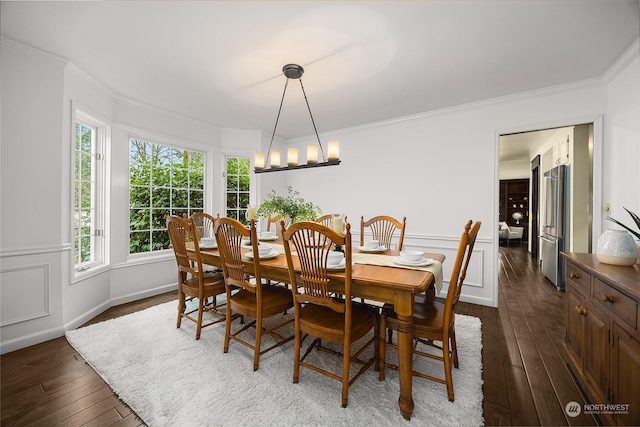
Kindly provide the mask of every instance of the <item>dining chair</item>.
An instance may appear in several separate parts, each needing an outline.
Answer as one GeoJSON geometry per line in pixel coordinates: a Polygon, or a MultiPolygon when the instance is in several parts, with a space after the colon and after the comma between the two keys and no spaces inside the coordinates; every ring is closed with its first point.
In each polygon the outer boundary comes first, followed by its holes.
{"type": "Polygon", "coordinates": [[[332,222],[333,215],[332,214],[328,214],[321,216],[314,221],[322,224],[330,228],[332,228],[333,225],[332,222]]]}
{"type": "MultiPolygon", "coordinates": [[[[455,332],[455,308],[459,299],[478,231],[481,225],[480,220],[474,224],[469,219],[461,237],[449,285],[445,302],[431,301],[423,294],[415,296],[412,332],[414,336],[414,354],[438,360],[444,362],[444,369],[445,379],[433,376],[413,370],[413,375],[441,383],[446,384],[449,401],[454,401],[454,393],[452,375],[452,365],[458,369],[459,365],[455,332]],[[442,356],[435,354],[427,353],[417,349],[418,342],[442,350],[442,356]],[[434,342],[439,340],[441,346],[434,342]]],[[[382,309],[378,335],[379,355],[379,381],[385,381],[385,366],[397,370],[397,366],[386,363],[386,345],[398,349],[396,344],[385,342],[385,332],[387,328],[397,331],[399,323],[393,305],[385,304],[382,309]]]]}
{"type": "Polygon", "coordinates": [[[196,339],[200,338],[202,328],[218,323],[226,319],[226,313],[220,310],[225,303],[218,304],[215,296],[226,293],[223,275],[219,272],[207,272],[203,266],[201,257],[198,237],[191,222],[178,216],[167,215],[166,220],[166,225],[177,264],[178,274],[178,310],[177,327],[180,328],[182,319],[186,318],[196,323],[196,339]],[[189,258],[186,246],[186,242],[193,239],[195,258],[193,262],[189,258]],[[203,318],[204,312],[211,312],[219,318],[203,325],[203,318]],[[187,311],[187,302],[195,299],[198,301],[198,308],[187,311]],[[206,302],[210,297],[214,298],[212,303],[206,302]],[[197,311],[197,318],[191,315],[197,311]]]}
{"type": "Polygon", "coordinates": [[[192,214],[189,218],[194,224],[195,231],[197,231],[198,237],[200,239],[203,237],[214,237],[213,230],[214,225],[216,220],[219,219],[219,214],[217,218],[209,214],[202,212],[192,214]]]}
{"type": "Polygon", "coordinates": [[[398,229],[400,232],[397,248],[398,252],[402,250],[406,224],[406,217],[403,217],[401,222],[390,216],[382,215],[381,216],[377,216],[365,221],[363,216],[361,216],[360,235],[360,246],[364,246],[365,228],[370,228],[372,235],[372,239],[379,240],[379,244],[387,247],[387,249],[391,249],[392,238],[398,229]]]}
{"type": "Polygon", "coordinates": [[[261,269],[255,220],[251,220],[249,229],[242,223],[232,218],[221,218],[215,222],[214,229],[222,265],[227,298],[227,319],[236,314],[254,319],[235,332],[231,332],[232,322],[227,322],[224,341],[224,353],[228,352],[230,339],[236,341],[254,350],[254,358],[253,367],[254,371],[258,370],[261,355],[292,340],[293,335],[287,337],[275,332],[295,319],[287,319],[267,329],[263,328],[263,320],[270,317],[280,314],[293,307],[292,291],[282,287],[264,284],[261,278],[261,269]],[[247,257],[244,253],[245,246],[242,242],[243,237],[252,241],[250,256],[253,260],[253,275],[248,275],[247,262],[247,257]],[[256,327],[255,340],[253,344],[241,338],[240,334],[251,327],[256,327]],[[269,335],[276,339],[276,343],[265,349],[261,348],[262,339],[263,335],[269,335]]]}
{"type": "Polygon", "coordinates": [[[328,376],[342,382],[342,407],[347,407],[349,387],[376,361],[376,333],[357,351],[351,356],[352,344],[364,337],[372,330],[376,330],[377,311],[371,307],[351,300],[352,260],[350,227],[347,223],[345,235],[340,235],[330,228],[316,222],[296,222],[283,230],[283,238],[294,302],[295,322],[295,341],[293,383],[298,383],[300,365],[328,376]],[[341,376],[305,361],[314,348],[323,349],[321,339],[342,344],[343,369],[341,376]],[[329,289],[330,273],[327,267],[327,257],[333,245],[343,246],[345,252],[344,289],[340,291],[344,298],[337,298],[329,289]],[[301,345],[309,335],[316,337],[301,357],[301,345]],[[354,361],[362,365],[354,377],[350,379],[350,366],[354,361]],[[366,361],[359,358],[369,346],[373,347],[373,356],[366,361]],[[294,246],[297,256],[294,261],[290,244],[294,246]]]}
{"type": "Polygon", "coordinates": [[[267,221],[266,231],[271,231],[271,225],[274,224],[274,231],[276,236],[280,237],[282,229],[281,222],[284,222],[288,226],[292,222],[290,218],[279,214],[269,218],[267,221]]]}

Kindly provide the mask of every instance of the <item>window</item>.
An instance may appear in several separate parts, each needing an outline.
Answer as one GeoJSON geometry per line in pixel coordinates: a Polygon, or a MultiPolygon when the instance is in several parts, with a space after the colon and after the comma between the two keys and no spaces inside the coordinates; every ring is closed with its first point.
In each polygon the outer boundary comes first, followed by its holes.
{"type": "Polygon", "coordinates": [[[226,189],[225,193],[226,207],[226,216],[244,222],[246,210],[250,199],[250,176],[251,162],[249,157],[226,157],[226,189]]]}
{"type": "Polygon", "coordinates": [[[166,215],[189,216],[196,212],[202,212],[204,205],[204,189],[205,153],[167,146],[136,139],[130,139],[130,254],[169,249],[169,238],[164,220],[166,215]]]}
{"type": "Polygon", "coordinates": [[[74,175],[73,208],[73,233],[74,267],[76,271],[84,271],[97,264],[104,262],[103,254],[105,253],[104,244],[104,188],[105,184],[104,171],[104,151],[106,140],[106,126],[76,111],[76,119],[74,125],[73,171],[74,175]]]}

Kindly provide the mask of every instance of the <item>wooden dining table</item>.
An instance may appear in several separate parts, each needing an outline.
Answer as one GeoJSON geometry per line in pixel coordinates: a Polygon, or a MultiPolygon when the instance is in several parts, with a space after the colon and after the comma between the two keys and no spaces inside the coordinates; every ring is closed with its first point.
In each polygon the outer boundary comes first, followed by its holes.
{"type": "MultiPolygon", "coordinates": [[[[352,296],[385,303],[392,303],[398,319],[398,365],[400,385],[399,407],[404,418],[410,420],[414,405],[412,393],[413,365],[413,334],[412,330],[414,298],[416,294],[425,293],[431,299],[435,299],[435,275],[431,272],[422,270],[356,263],[352,269],[352,296]]],[[[260,259],[260,272],[263,279],[286,283],[290,282],[286,257],[282,254],[270,259],[260,259]]],[[[221,267],[220,255],[217,249],[200,248],[201,256],[203,264],[221,267]]],[[[336,271],[328,275],[331,290],[337,293],[344,289],[344,272],[336,271]]],[[[423,256],[442,262],[446,259],[443,254],[427,253],[423,256]]],[[[254,262],[245,257],[247,274],[254,274],[254,262]]],[[[387,256],[398,256],[400,252],[388,250],[382,253],[387,256]]],[[[188,243],[187,248],[190,254],[196,255],[192,243],[188,243]]],[[[265,243],[281,245],[281,241],[265,243]]],[[[246,246],[247,252],[251,250],[251,246],[246,246]]],[[[361,252],[357,249],[353,249],[353,253],[361,252]]]]}

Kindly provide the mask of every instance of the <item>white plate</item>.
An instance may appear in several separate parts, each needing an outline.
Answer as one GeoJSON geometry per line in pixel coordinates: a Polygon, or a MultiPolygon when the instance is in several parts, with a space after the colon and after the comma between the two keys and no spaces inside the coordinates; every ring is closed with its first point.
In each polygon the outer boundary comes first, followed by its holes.
{"type": "MultiPolygon", "coordinates": [[[[263,256],[258,257],[262,260],[263,259],[267,259],[274,258],[280,255],[281,254],[279,251],[273,250],[268,254],[263,256]]],[[[244,255],[249,259],[253,259],[253,253],[251,250],[244,255]]]]}
{"type": "Polygon", "coordinates": [[[331,265],[327,264],[327,270],[334,271],[340,271],[345,269],[346,265],[346,260],[343,258],[340,263],[335,265],[331,265]]]}
{"type": "Polygon", "coordinates": [[[387,250],[386,246],[382,245],[380,246],[378,246],[378,248],[371,249],[364,246],[358,246],[358,248],[357,249],[363,252],[382,252],[387,250]]]}
{"type": "Polygon", "coordinates": [[[402,265],[418,267],[432,265],[435,261],[432,259],[428,258],[424,258],[421,260],[417,262],[411,262],[402,260],[400,257],[394,257],[393,261],[398,264],[402,265]]]}

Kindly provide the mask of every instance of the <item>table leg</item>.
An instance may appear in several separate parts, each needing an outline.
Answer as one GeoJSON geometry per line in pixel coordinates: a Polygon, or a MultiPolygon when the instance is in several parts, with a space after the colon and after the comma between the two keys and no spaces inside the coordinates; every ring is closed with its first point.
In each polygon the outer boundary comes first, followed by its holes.
{"type": "Polygon", "coordinates": [[[398,402],[402,415],[405,419],[410,420],[414,407],[414,402],[412,396],[412,389],[413,369],[412,365],[413,357],[412,351],[413,347],[413,303],[414,297],[412,293],[408,295],[399,295],[401,301],[397,301],[394,307],[397,314],[398,324],[398,348],[400,387],[400,394],[398,402]]]}

